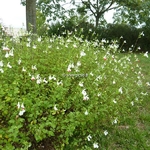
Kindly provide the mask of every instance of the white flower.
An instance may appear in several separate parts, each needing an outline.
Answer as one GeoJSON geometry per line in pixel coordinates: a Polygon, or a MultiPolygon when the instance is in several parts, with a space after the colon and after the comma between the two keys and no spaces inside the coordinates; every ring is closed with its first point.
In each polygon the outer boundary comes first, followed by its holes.
{"type": "Polygon", "coordinates": [[[30,76],[31,76],[30,72],[29,75],[30,76]]]}
{"type": "Polygon", "coordinates": [[[39,37],[38,40],[39,43],[41,41],[41,37],[39,37]]]}
{"type": "Polygon", "coordinates": [[[118,121],[117,118],[113,121],[112,125],[113,124],[117,124],[118,121]]]}
{"type": "Polygon", "coordinates": [[[148,58],[148,51],[144,53],[144,56],[148,58]]]}
{"type": "Polygon", "coordinates": [[[67,70],[69,72],[71,72],[71,66],[69,64],[67,70]]]}
{"type": "Polygon", "coordinates": [[[117,81],[113,80],[113,84],[116,84],[116,82],[117,81]]]}
{"type": "Polygon", "coordinates": [[[140,99],[137,97],[134,99],[137,101],[140,99]]]}
{"type": "Polygon", "coordinates": [[[37,70],[37,69],[36,65],[32,65],[32,70],[37,70]]]}
{"type": "Polygon", "coordinates": [[[22,72],[26,72],[26,70],[23,66],[22,71],[22,72]]]}
{"type": "Polygon", "coordinates": [[[86,110],[84,114],[87,115],[88,115],[88,111],[86,110]]]}
{"type": "Polygon", "coordinates": [[[123,39],[123,36],[121,36],[120,39],[123,39]]]}
{"type": "Polygon", "coordinates": [[[7,52],[6,51],[5,58],[8,58],[9,57],[9,53],[7,52]]]}
{"type": "Polygon", "coordinates": [[[117,102],[114,98],[113,102],[116,104],[117,102]]]}
{"type": "Polygon", "coordinates": [[[75,44],[72,45],[74,46],[72,47],[77,48],[77,45],[75,44]]]}
{"type": "Polygon", "coordinates": [[[84,95],[88,94],[86,92],[84,88],[82,91],[83,96],[84,95]]]}
{"type": "Polygon", "coordinates": [[[84,88],[82,91],[83,96],[83,100],[89,100],[89,97],[86,92],[84,88]]]}
{"type": "Polygon", "coordinates": [[[146,85],[149,86],[150,86],[150,82],[146,82],[146,85]]]}
{"type": "Polygon", "coordinates": [[[91,135],[88,135],[87,138],[88,142],[89,141],[92,139],[91,135]]]}
{"type": "Polygon", "coordinates": [[[108,135],[108,131],[106,129],[104,132],[105,137],[106,136],[108,135]]]}
{"type": "Polygon", "coordinates": [[[121,86],[119,89],[120,94],[122,94],[123,93],[122,88],[121,86]]]}
{"type": "Polygon", "coordinates": [[[57,85],[62,85],[63,84],[62,81],[57,81],[57,85]]]}
{"type": "Polygon", "coordinates": [[[44,83],[48,83],[48,82],[45,77],[43,80],[44,83]]]}
{"type": "Polygon", "coordinates": [[[7,47],[3,47],[3,51],[9,51],[11,50],[7,47]]]}
{"type": "Polygon", "coordinates": [[[88,95],[84,95],[83,98],[83,100],[89,100],[89,96],[88,95]]]}
{"type": "Polygon", "coordinates": [[[97,76],[95,80],[98,81],[102,79],[103,78],[99,75],[100,76],[97,76]]]}
{"type": "Polygon", "coordinates": [[[79,60],[77,63],[77,66],[81,66],[81,62],[79,60]]]}
{"type": "Polygon", "coordinates": [[[37,74],[36,77],[36,79],[40,79],[40,74],[37,74]]]}
{"type": "Polygon", "coordinates": [[[101,40],[102,43],[106,43],[106,40],[104,39],[101,40]]]}
{"type": "Polygon", "coordinates": [[[69,39],[67,39],[67,43],[73,42],[69,39]]]}
{"type": "Polygon", "coordinates": [[[90,74],[92,77],[94,75],[91,71],[90,74]]]}
{"type": "Polygon", "coordinates": [[[98,143],[94,143],[93,146],[95,148],[99,148],[98,143]]]}
{"type": "Polygon", "coordinates": [[[19,59],[18,62],[19,66],[21,63],[21,59],[19,59]]]}
{"type": "Polygon", "coordinates": [[[134,102],[132,100],[131,105],[134,106],[134,102]]]}
{"type": "Polygon", "coordinates": [[[54,110],[57,111],[58,110],[55,104],[54,106],[54,110]]]}
{"type": "Polygon", "coordinates": [[[72,62],[70,65],[71,68],[74,68],[74,64],[72,62]]]}
{"type": "Polygon", "coordinates": [[[35,45],[33,45],[33,49],[36,49],[37,46],[35,45]]]}
{"type": "Polygon", "coordinates": [[[0,61],[0,67],[3,67],[3,61],[0,61]]]}
{"type": "Polygon", "coordinates": [[[31,40],[31,38],[27,38],[27,41],[30,42],[31,40]]]}
{"type": "Polygon", "coordinates": [[[80,52],[80,57],[85,56],[87,54],[83,51],[80,52]]]}
{"type": "Polygon", "coordinates": [[[38,84],[40,84],[42,81],[41,77],[40,79],[39,77],[36,82],[38,84]]]}
{"type": "Polygon", "coordinates": [[[79,84],[80,87],[83,87],[83,82],[80,81],[79,84]]]}
{"type": "Polygon", "coordinates": [[[100,97],[101,95],[101,93],[98,93],[97,96],[100,97]]]}
{"type": "Polygon", "coordinates": [[[22,116],[24,114],[25,110],[24,109],[19,112],[19,116],[22,116]]]}
{"type": "Polygon", "coordinates": [[[53,78],[50,74],[49,76],[49,80],[52,80],[53,78]]]}
{"type": "Polygon", "coordinates": [[[13,51],[12,49],[9,53],[9,56],[14,56],[13,51]]]}
{"type": "Polygon", "coordinates": [[[144,32],[142,31],[140,34],[140,36],[144,36],[144,32]]]}
{"type": "Polygon", "coordinates": [[[12,68],[12,65],[11,67],[10,62],[8,62],[7,65],[8,68],[12,68]]]}
{"type": "Polygon", "coordinates": [[[74,64],[72,63],[68,65],[67,71],[70,72],[72,67],[73,68],[74,68],[74,64]]]}
{"type": "Polygon", "coordinates": [[[20,109],[21,109],[19,113],[19,116],[22,116],[25,112],[25,108],[23,102],[20,106],[20,103],[18,101],[17,108],[20,109]]]}
{"type": "Polygon", "coordinates": [[[68,45],[66,43],[65,47],[68,48],[68,45]]]}
{"type": "Polygon", "coordinates": [[[3,73],[4,73],[4,71],[1,67],[0,69],[0,72],[3,73]]]}
{"type": "Polygon", "coordinates": [[[30,43],[27,43],[26,46],[29,47],[30,47],[30,43]]]}
{"type": "Polygon", "coordinates": [[[23,102],[21,105],[22,110],[23,109],[25,108],[23,102]]]}
{"type": "Polygon", "coordinates": [[[35,78],[32,74],[31,80],[35,80],[35,78]]]}
{"type": "Polygon", "coordinates": [[[78,66],[74,66],[76,67],[74,68],[76,72],[79,72],[79,70],[78,66]]]}
{"type": "Polygon", "coordinates": [[[105,56],[102,58],[105,60],[108,58],[105,56]]]}
{"type": "Polygon", "coordinates": [[[141,47],[140,46],[136,49],[141,50],[141,47]]]}
{"type": "Polygon", "coordinates": [[[147,91],[146,93],[141,92],[141,95],[145,95],[144,96],[148,95],[147,91]]]}
{"type": "Polygon", "coordinates": [[[17,107],[19,110],[20,106],[20,102],[18,102],[17,107]]]}
{"type": "Polygon", "coordinates": [[[56,80],[55,76],[51,76],[50,74],[49,79],[49,80],[53,80],[51,79],[56,80]]]}
{"type": "Polygon", "coordinates": [[[142,86],[142,81],[140,80],[138,80],[137,83],[138,86],[142,86]]]}

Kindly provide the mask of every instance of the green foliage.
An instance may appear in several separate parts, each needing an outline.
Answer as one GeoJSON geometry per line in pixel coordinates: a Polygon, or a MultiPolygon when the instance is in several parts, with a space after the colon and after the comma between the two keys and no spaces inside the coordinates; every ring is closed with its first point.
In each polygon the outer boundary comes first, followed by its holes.
{"type": "Polygon", "coordinates": [[[53,35],[66,37],[67,36],[70,34],[76,35],[77,37],[81,37],[84,41],[85,39],[89,40],[92,40],[96,38],[96,37],[95,33],[96,29],[92,23],[88,23],[86,20],[86,18],[82,18],[81,20],[81,18],[76,16],[72,16],[70,19],[66,20],[65,20],[62,22],[58,22],[54,24],[50,25],[50,27],[48,31],[48,35],[50,36],[54,36],[53,35]]]}
{"type": "Polygon", "coordinates": [[[92,41],[96,39],[99,40],[100,40],[104,39],[109,41],[110,44],[111,42],[111,40],[117,40],[119,45],[119,49],[120,49],[127,52],[129,51],[136,52],[143,52],[150,51],[149,48],[150,44],[149,43],[150,37],[149,30],[149,26],[144,26],[140,28],[137,28],[133,26],[125,24],[108,24],[104,27],[105,26],[98,27],[100,28],[95,28],[93,24],[92,23],[88,23],[86,19],[85,20],[81,20],[81,19],[75,16],[63,22],[58,22],[54,24],[50,25],[50,27],[48,31],[48,35],[51,36],[55,35],[60,36],[66,37],[69,33],[71,34],[75,34],[76,36],[81,38],[84,40],[92,41]],[[142,36],[138,36],[141,34],[142,32],[142,36]]]}
{"type": "Polygon", "coordinates": [[[116,23],[126,23],[132,25],[137,26],[145,24],[148,25],[149,23],[149,14],[150,16],[149,10],[150,4],[150,0],[145,0],[143,1],[139,0],[135,0],[133,1],[121,2],[122,7],[120,7],[117,9],[116,10],[116,14],[115,12],[114,18],[116,23]]]}
{"type": "MultiPolygon", "coordinates": [[[[80,15],[84,18],[88,18],[88,20],[94,19],[93,23],[94,23],[97,29],[101,24],[101,23],[105,21],[104,16],[106,12],[109,12],[109,10],[116,10],[116,12],[114,16],[115,23],[119,23],[120,24],[124,23],[136,26],[143,24],[149,25],[150,19],[149,14],[150,0],[143,0],[145,1],[137,0],[130,1],[112,0],[114,1],[107,0],[99,1],[101,0],[94,1],[86,0],[88,1],[79,0],[81,1],[70,0],[69,2],[65,0],[52,0],[54,1],[48,0],[37,0],[36,3],[37,10],[41,10],[39,11],[42,12],[43,16],[45,16],[49,22],[59,20],[63,21],[69,17],[75,15],[80,16],[80,15]]],[[[26,0],[21,0],[21,5],[26,5],[26,0]]]]}
{"type": "Polygon", "coordinates": [[[46,36],[47,35],[47,31],[48,25],[46,22],[46,18],[43,13],[40,12],[40,10],[37,10],[36,15],[36,19],[37,33],[39,36],[46,36]]]}
{"type": "Polygon", "coordinates": [[[65,15],[66,10],[64,8],[62,4],[65,3],[65,0],[53,0],[55,1],[47,0],[42,1],[44,0],[38,0],[37,3],[37,8],[42,12],[45,17],[47,17],[48,22],[49,21],[53,21],[57,19],[62,19],[62,20],[67,17],[65,15]]]}
{"type": "MultiPolygon", "coordinates": [[[[124,123],[125,118],[140,104],[147,93],[146,94],[142,86],[145,85],[144,78],[139,62],[138,56],[134,54],[123,55],[117,52],[118,46],[114,40],[111,45],[105,45],[105,41],[96,41],[90,42],[74,35],[63,37],[62,36],[56,37],[56,36],[33,39],[30,35],[21,42],[16,40],[14,44],[10,41],[3,41],[3,45],[8,47],[7,52],[5,47],[0,49],[0,104],[0,149],[7,150],[7,149],[16,150],[38,149],[43,147],[47,150],[45,143],[52,149],[64,150],[75,149],[80,150],[98,148],[104,147],[103,143],[111,132],[108,132],[113,128],[124,123]]],[[[149,55],[146,52],[142,57],[149,55]]]]}
{"type": "Polygon", "coordinates": [[[103,35],[103,38],[105,38],[109,40],[114,39],[119,40],[120,49],[121,48],[125,50],[125,51],[129,51],[129,48],[133,45],[134,45],[134,49],[132,48],[133,51],[137,50],[137,48],[139,45],[140,44],[136,45],[136,40],[138,39],[139,41],[138,37],[140,33],[140,32],[137,28],[130,26],[126,24],[108,24],[103,35]],[[123,42],[126,41],[126,43],[123,42]]]}
{"type": "Polygon", "coordinates": [[[150,46],[149,41],[150,39],[149,28],[148,26],[144,26],[140,28],[137,28],[133,26],[125,24],[108,24],[106,28],[103,31],[101,38],[104,38],[108,40],[113,40],[111,39],[118,40],[119,42],[120,48],[125,51],[143,52],[147,52],[146,51],[150,52],[149,47],[150,46]],[[125,40],[125,44],[124,42],[125,40]]]}

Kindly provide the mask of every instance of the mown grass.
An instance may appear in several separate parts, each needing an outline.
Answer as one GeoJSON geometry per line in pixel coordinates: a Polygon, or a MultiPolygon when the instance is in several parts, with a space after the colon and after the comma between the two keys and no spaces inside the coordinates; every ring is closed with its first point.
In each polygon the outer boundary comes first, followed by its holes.
{"type": "MultiPolygon", "coordinates": [[[[108,142],[107,140],[106,145],[103,146],[102,149],[115,150],[149,150],[150,148],[150,87],[147,87],[145,84],[143,88],[146,88],[146,90],[148,94],[143,101],[140,106],[135,109],[132,113],[132,114],[128,116],[129,117],[124,120],[124,124],[121,125],[116,127],[108,137],[108,142]]],[[[145,77],[145,83],[148,82],[150,82],[150,58],[146,58],[142,56],[144,55],[140,55],[138,56],[139,60],[139,63],[142,68],[142,72],[145,77]]]]}

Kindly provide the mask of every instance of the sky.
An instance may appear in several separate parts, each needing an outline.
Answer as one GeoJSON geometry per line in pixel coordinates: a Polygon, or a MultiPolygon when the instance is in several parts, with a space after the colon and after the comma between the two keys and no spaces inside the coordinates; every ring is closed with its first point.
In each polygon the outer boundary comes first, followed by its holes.
{"type": "MultiPolygon", "coordinates": [[[[20,4],[21,0],[0,0],[0,24],[1,22],[4,26],[8,27],[17,28],[26,28],[26,17],[25,6],[23,6],[20,4]]],[[[107,19],[107,22],[112,22],[112,19],[113,11],[110,12],[105,15],[105,19],[107,19]]]]}
{"type": "Polygon", "coordinates": [[[26,17],[25,6],[23,6],[20,4],[21,0],[0,0],[0,22],[2,22],[2,24],[8,27],[21,28],[25,28],[26,21],[26,17]],[[24,23],[24,27],[23,25],[24,23]]]}

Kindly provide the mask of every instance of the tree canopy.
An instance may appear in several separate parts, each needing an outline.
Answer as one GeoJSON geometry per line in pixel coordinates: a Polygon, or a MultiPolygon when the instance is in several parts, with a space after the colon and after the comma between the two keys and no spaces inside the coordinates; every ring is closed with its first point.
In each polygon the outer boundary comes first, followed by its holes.
{"type": "Polygon", "coordinates": [[[83,18],[87,18],[87,20],[92,20],[92,22],[96,27],[100,27],[99,26],[102,21],[105,22],[104,16],[106,12],[108,12],[111,10],[115,10],[114,18],[114,22],[121,23],[121,22],[126,23],[133,25],[137,25],[141,24],[150,25],[150,14],[149,10],[150,6],[150,0],[129,0],[125,1],[119,0],[77,0],[79,1],[73,0],[21,0],[22,4],[26,5],[27,20],[29,26],[29,23],[33,25],[33,23],[36,29],[35,18],[36,16],[30,13],[34,12],[36,11],[31,11],[31,8],[35,10],[35,8],[45,16],[45,21],[49,22],[57,20],[61,20],[62,21],[68,18],[72,18],[72,16],[82,16],[83,18]],[[35,2],[33,6],[31,2],[35,2]],[[27,4],[28,1],[28,5],[25,4],[27,4]],[[35,4],[36,1],[36,6],[35,4]]]}
{"type": "Polygon", "coordinates": [[[49,21],[58,19],[62,18],[62,20],[71,14],[76,15],[80,15],[85,16],[89,18],[93,18],[95,26],[98,27],[100,22],[100,21],[104,20],[104,16],[106,12],[108,12],[113,9],[116,10],[115,19],[117,22],[118,20],[122,21],[126,20],[126,22],[133,24],[137,24],[145,22],[149,23],[148,19],[149,13],[150,0],[144,0],[146,1],[140,0],[128,0],[126,1],[118,0],[72,0],[38,0],[37,2],[37,6],[45,15],[48,19],[49,21]]]}

